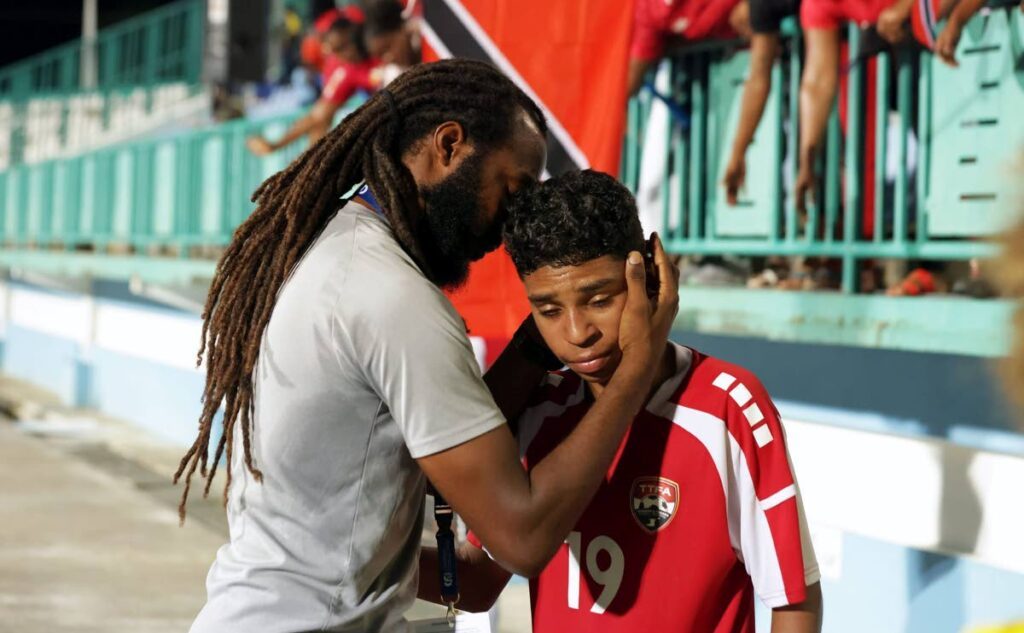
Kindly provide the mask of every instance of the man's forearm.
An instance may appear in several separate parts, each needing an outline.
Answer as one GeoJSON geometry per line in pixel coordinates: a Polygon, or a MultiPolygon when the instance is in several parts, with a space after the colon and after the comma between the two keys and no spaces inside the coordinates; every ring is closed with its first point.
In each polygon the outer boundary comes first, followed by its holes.
{"type": "Polygon", "coordinates": [[[646,384],[640,376],[648,369],[621,366],[606,388],[568,438],[530,471],[530,483],[533,511],[527,514],[524,533],[533,552],[538,553],[540,561],[547,561],[562,543],[566,534],[571,530],[599,487],[629,425],[643,405],[647,389],[637,389],[636,384],[646,384]]]}
{"type": "Polygon", "coordinates": [[[599,486],[629,424],[640,408],[650,384],[651,372],[644,353],[642,358],[625,358],[603,392],[569,436],[527,473],[515,456],[518,452],[509,430],[500,428],[450,451],[418,460],[425,473],[505,569],[527,576],[534,576],[542,570],[584,510],[599,486]],[[488,497],[488,503],[479,503],[481,496],[488,497]]]}

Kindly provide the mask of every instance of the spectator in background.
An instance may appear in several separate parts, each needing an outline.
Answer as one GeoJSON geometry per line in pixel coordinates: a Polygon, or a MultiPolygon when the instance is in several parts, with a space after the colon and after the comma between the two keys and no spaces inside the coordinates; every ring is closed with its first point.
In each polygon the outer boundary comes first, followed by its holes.
{"type": "MultiPolygon", "coordinates": [[[[332,7],[320,13],[314,21],[312,27],[301,43],[301,50],[300,54],[302,62],[307,68],[319,75],[323,73],[324,65],[328,55],[325,51],[325,38],[332,25],[340,18],[344,18],[356,24],[364,24],[365,16],[361,8],[351,5],[341,9],[332,7]]],[[[321,83],[317,88],[323,88],[321,83]]]]}
{"type": "Polygon", "coordinates": [[[636,0],[634,22],[627,83],[628,95],[633,96],[642,85],[646,74],[664,54],[666,47],[673,39],[688,42],[706,39],[727,39],[739,36],[749,37],[750,32],[747,0],[636,0]]]}
{"type": "MultiPolygon", "coordinates": [[[[923,46],[932,51],[943,61],[951,66],[958,66],[955,53],[963,28],[970,19],[987,4],[993,4],[986,0],[898,0],[881,13],[878,22],[878,32],[893,45],[902,42],[908,34],[908,20],[913,37],[923,46]],[[937,25],[943,19],[947,20],[945,27],[941,28],[937,25]]],[[[1019,5],[1024,11],[1024,1],[1019,5]]],[[[1016,4],[1015,0],[1005,4],[1016,4]]]]}
{"type": "Polygon", "coordinates": [[[366,50],[360,25],[345,17],[335,20],[324,36],[323,84],[321,95],[308,114],[297,120],[279,140],[272,142],[260,136],[251,137],[247,141],[247,146],[255,155],[265,155],[285,147],[303,136],[308,136],[310,145],[314,143],[328,131],[339,108],[360,90],[371,93],[377,89],[373,75],[375,64],[366,50]]]}
{"type": "Polygon", "coordinates": [[[815,179],[813,164],[816,151],[822,140],[838,87],[841,45],[839,27],[846,22],[854,22],[863,26],[876,23],[881,13],[891,4],[891,0],[803,0],[800,10],[800,20],[806,43],[806,60],[801,82],[799,112],[799,169],[795,187],[796,205],[801,214],[805,213],[807,196],[813,192],[815,179]]]}
{"type": "Polygon", "coordinates": [[[745,155],[748,147],[752,143],[771,90],[773,65],[781,50],[781,23],[785,18],[798,14],[801,0],[749,0],[749,22],[751,33],[750,59],[748,73],[743,92],[740,118],[723,182],[726,189],[727,200],[730,205],[737,204],[739,191],[745,183],[745,155]]]}
{"type": "MultiPolygon", "coordinates": [[[[1007,393],[1021,408],[1024,414],[1024,206],[1021,206],[1021,215],[1017,223],[1002,234],[1000,241],[1002,246],[1000,256],[995,260],[993,270],[993,280],[1007,299],[1014,301],[1016,305],[1012,326],[1014,330],[1013,341],[1004,366],[1004,376],[1006,380],[1007,393]]],[[[1022,152],[1018,171],[1024,175],[1024,152],[1022,152]]],[[[1024,628],[1024,620],[1019,624],[1024,628]]]]}
{"type": "MultiPolygon", "coordinates": [[[[1019,407],[1024,416],[1024,217],[1019,222],[1002,236],[1002,253],[995,263],[994,273],[995,279],[1005,297],[1017,303],[1012,323],[1012,344],[1003,366],[1004,387],[1009,398],[1019,407]]],[[[1014,623],[974,629],[971,633],[1024,633],[1024,617],[1014,623]]],[[[1020,6],[1024,12],[1024,3],[1020,6]]],[[[1024,432],[1024,424],[1020,429],[1024,432]]]]}
{"type": "Polygon", "coordinates": [[[386,85],[398,75],[422,60],[420,31],[418,20],[407,15],[402,3],[397,0],[370,0],[365,7],[366,20],[364,26],[364,36],[367,48],[371,56],[379,61],[380,85],[386,85]]]}

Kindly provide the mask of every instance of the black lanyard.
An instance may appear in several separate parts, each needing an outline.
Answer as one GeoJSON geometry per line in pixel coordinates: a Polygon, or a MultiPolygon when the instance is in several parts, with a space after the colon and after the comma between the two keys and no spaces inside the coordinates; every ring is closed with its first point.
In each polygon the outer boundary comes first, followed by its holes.
{"type": "Polygon", "coordinates": [[[434,491],[434,514],[438,529],[436,535],[439,569],[440,591],[442,600],[448,607],[449,624],[453,622],[455,607],[460,597],[458,588],[457,565],[455,550],[455,537],[451,527],[454,515],[450,506],[437,491],[434,491]]]}

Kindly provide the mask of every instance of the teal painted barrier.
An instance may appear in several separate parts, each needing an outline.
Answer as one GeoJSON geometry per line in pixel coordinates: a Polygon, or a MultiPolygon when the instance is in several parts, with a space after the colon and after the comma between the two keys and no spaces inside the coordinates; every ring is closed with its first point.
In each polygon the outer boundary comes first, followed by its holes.
{"type": "MultiPolygon", "coordinates": [[[[95,49],[97,72],[94,89],[107,89],[146,86],[177,81],[199,83],[203,46],[204,3],[200,0],[183,0],[102,29],[96,34],[95,49]]],[[[81,64],[84,42],[77,40],[0,68],[0,100],[18,101],[46,95],[66,95],[82,90],[81,64]]]]}
{"type": "Polygon", "coordinates": [[[80,150],[105,132],[139,119],[158,118],[175,105],[201,92],[201,71],[204,30],[204,3],[200,0],[182,0],[101,30],[92,44],[76,40],[0,69],[0,169],[80,150]],[[94,73],[86,72],[84,60],[92,58],[94,73]]]}
{"type": "MultiPolygon", "coordinates": [[[[182,256],[188,256],[193,246],[222,246],[228,242],[235,227],[251,213],[250,195],[264,179],[285,167],[301,150],[301,143],[266,157],[253,156],[244,146],[245,137],[255,134],[281,135],[294,116],[259,122],[240,120],[170,138],[125,143],[72,158],[18,166],[0,173],[0,207],[4,221],[0,233],[7,248],[102,252],[109,247],[141,255],[163,247],[172,248],[182,256]]],[[[32,259],[30,253],[18,257],[32,259]]]]}

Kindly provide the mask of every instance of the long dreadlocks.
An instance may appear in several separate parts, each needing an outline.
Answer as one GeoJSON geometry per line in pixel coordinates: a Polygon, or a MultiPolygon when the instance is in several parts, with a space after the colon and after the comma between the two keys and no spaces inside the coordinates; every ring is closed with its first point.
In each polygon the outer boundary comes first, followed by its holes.
{"type": "Polygon", "coordinates": [[[547,132],[544,116],[536,104],[493,66],[481,62],[453,59],[413,67],[343,120],[341,124],[283,170],[267,179],[253,194],[254,212],[237,228],[216,269],[202,316],[203,324],[197,363],[206,355],[207,371],[197,438],[182,459],[173,479],[176,484],[184,473],[185,483],[178,515],[183,522],[192,476],[198,467],[205,481],[204,496],[208,495],[221,457],[226,453],[225,503],[230,485],[234,432],[240,424],[245,465],[256,480],[262,482],[262,473],[253,463],[251,448],[253,417],[253,375],[261,340],[280,289],[294,265],[338,209],[343,196],[364,180],[382,205],[397,239],[430,279],[434,279],[428,262],[414,236],[421,213],[417,185],[400,158],[444,121],[460,122],[477,151],[485,151],[510,140],[517,116],[524,110],[543,134],[547,132]],[[208,470],[209,447],[214,417],[223,402],[223,432],[208,470]]]}

